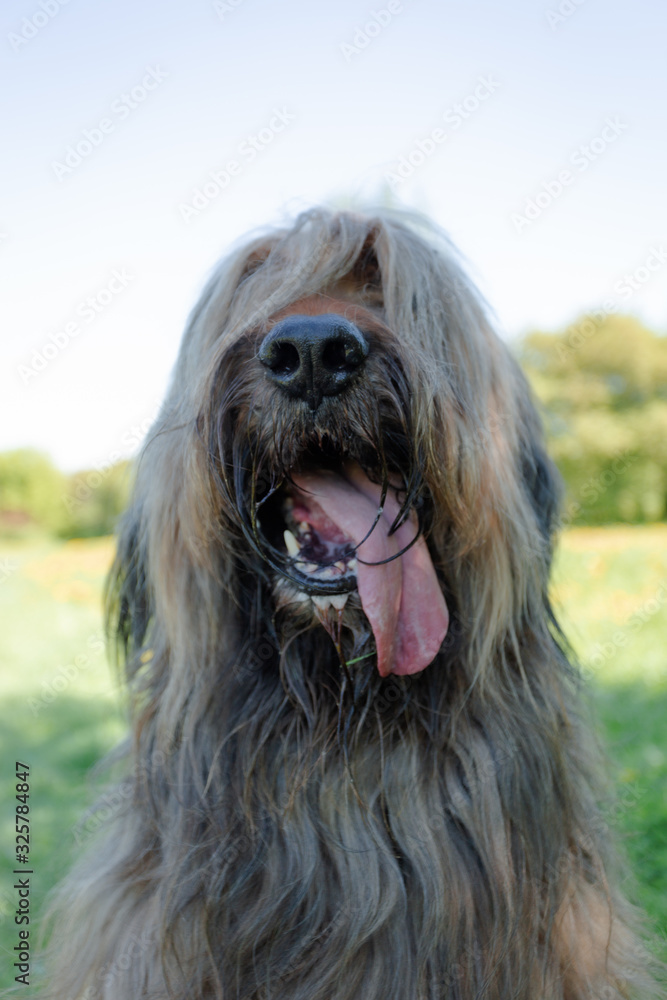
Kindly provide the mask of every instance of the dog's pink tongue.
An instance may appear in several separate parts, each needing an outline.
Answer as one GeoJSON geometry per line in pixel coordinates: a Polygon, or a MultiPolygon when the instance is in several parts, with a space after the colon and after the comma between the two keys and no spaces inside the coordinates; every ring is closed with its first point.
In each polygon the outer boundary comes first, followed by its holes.
{"type": "Polygon", "coordinates": [[[363,609],[372,627],[376,643],[378,668],[381,675],[415,673],[429,665],[437,654],[448,628],[448,612],[425,541],[422,537],[401,556],[395,556],[411,542],[418,530],[415,512],[391,537],[387,533],[400,507],[392,491],[388,491],[382,516],[366,541],[359,545],[376,518],[381,498],[381,488],[369,480],[358,465],[349,462],[343,476],[327,471],[296,474],[292,480],[302,493],[300,499],[309,510],[311,524],[317,529],[320,512],[359,547],[357,577],[358,589],[363,609]],[[369,565],[392,557],[396,557],[382,565],[369,565]]]}

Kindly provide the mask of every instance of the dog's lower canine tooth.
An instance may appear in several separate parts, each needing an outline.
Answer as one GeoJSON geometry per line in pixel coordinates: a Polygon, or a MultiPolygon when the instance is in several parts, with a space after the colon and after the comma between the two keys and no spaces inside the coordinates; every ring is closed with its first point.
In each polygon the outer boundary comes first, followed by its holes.
{"type": "Polygon", "coordinates": [[[337,610],[342,610],[345,606],[348,600],[349,594],[346,593],[333,595],[330,598],[331,605],[337,610]]]}
{"type": "Polygon", "coordinates": [[[289,555],[293,557],[299,554],[300,548],[295,535],[287,528],[283,533],[285,544],[289,555]]]}
{"type": "Polygon", "coordinates": [[[322,611],[326,611],[333,602],[333,598],[327,596],[323,596],[313,595],[312,600],[315,606],[322,611]]]}

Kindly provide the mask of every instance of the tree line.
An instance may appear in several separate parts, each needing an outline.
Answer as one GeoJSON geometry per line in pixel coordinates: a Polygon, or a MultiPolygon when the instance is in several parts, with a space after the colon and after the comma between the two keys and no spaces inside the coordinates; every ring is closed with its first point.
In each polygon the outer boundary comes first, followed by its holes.
{"type": "Polygon", "coordinates": [[[650,332],[635,318],[601,312],[587,315],[558,333],[532,332],[517,345],[518,356],[540,402],[550,451],[564,477],[566,492],[563,516],[564,523],[599,524],[611,522],[641,523],[663,520],[667,515],[667,338],[650,332]]]}
{"type": "Polygon", "coordinates": [[[131,464],[126,461],[81,471],[71,475],[61,472],[45,454],[28,448],[0,453],[0,535],[19,536],[41,531],[63,538],[100,536],[111,533],[128,500],[131,480],[131,464]]]}
{"type": "MultiPolygon", "coordinates": [[[[558,333],[534,331],[512,345],[532,386],[542,412],[549,448],[565,481],[566,493],[562,514],[563,524],[637,523],[658,521],[667,518],[667,337],[656,335],[634,318],[601,311],[585,315],[558,333]]],[[[128,499],[132,465],[126,461],[65,475],[45,455],[27,448],[0,454],[0,534],[19,535],[33,531],[45,531],[61,537],[83,537],[111,533],[128,499]]]]}

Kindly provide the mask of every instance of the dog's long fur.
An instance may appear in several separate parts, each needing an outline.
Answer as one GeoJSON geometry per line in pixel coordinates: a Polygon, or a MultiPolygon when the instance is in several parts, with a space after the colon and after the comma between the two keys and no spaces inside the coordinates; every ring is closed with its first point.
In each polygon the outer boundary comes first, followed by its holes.
{"type": "Polygon", "coordinates": [[[525,379],[490,323],[485,307],[445,241],[387,213],[370,217],[317,210],[237,251],[215,272],[189,322],[166,404],[139,461],[133,499],[122,526],[109,593],[111,624],[124,652],[133,723],[123,808],[62,893],[55,943],[54,997],[114,1000],[153,998],[252,1000],[608,1000],[654,996],[648,953],[635,934],[633,911],[620,894],[616,859],[597,802],[599,765],[590,726],[579,710],[579,681],[546,595],[560,490],[525,379]],[[310,453],[356,460],[379,483],[399,475],[406,504],[416,509],[452,619],[437,660],[416,676],[381,678],[373,665],[372,635],[355,601],[338,650],[317,619],[292,600],[256,525],[256,507],[310,453]],[[257,362],[258,344],[279,317],[310,310],[365,317],[371,348],[364,376],[339,397],[327,398],[316,412],[284,395],[257,362]]]}

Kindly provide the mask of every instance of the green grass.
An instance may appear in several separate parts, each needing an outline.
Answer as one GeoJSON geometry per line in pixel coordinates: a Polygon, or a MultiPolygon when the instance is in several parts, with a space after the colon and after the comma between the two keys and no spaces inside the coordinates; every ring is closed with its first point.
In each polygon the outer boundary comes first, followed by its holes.
{"type": "Polygon", "coordinates": [[[667,525],[573,529],[563,536],[554,574],[554,597],[562,622],[592,684],[596,708],[616,786],[616,804],[610,818],[621,839],[637,882],[636,897],[652,918],[662,942],[661,954],[667,958],[667,725],[667,525]]]}
{"type": "MultiPolygon", "coordinates": [[[[47,890],[67,871],[78,849],[74,831],[86,805],[95,797],[88,774],[93,765],[124,732],[122,699],[101,649],[101,585],[114,550],[110,539],[62,542],[42,541],[0,545],[0,741],[3,757],[0,839],[5,867],[0,888],[0,951],[4,959],[0,988],[13,983],[10,956],[15,943],[13,870],[15,840],[13,786],[14,761],[30,764],[32,915],[38,918],[47,890]]],[[[570,530],[558,551],[553,594],[567,632],[590,678],[619,797],[611,821],[624,843],[637,881],[637,899],[650,915],[664,941],[667,935],[667,655],[667,526],[570,530]]]]}
{"type": "Polygon", "coordinates": [[[0,550],[0,748],[2,752],[2,808],[0,812],[0,843],[4,865],[0,889],[0,988],[13,984],[11,951],[17,942],[14,914],[17,901],[11,870],[24,867],[15,863],[14,778],[15,760],[30,765],[30,866],[35,873],[31,878],[31,946],[37,943],[36,923],[47,891],[62,877],[77,853],[73,831],[92,795],[88,774],[94,763],[119,739],[123,731],[121,701],[105,659],[101,637],[101,586],[114,549],[108,539],[79,542],[33,542],[28,545],[3,544],[0,550]]]}

